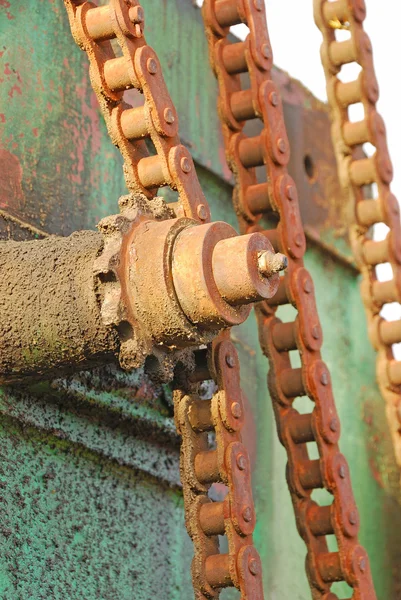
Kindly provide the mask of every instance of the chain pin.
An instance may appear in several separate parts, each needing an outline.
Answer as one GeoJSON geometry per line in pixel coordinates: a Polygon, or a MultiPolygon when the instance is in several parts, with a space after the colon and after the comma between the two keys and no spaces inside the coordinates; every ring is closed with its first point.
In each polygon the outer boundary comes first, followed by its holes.
{"type": "Polygon", "coordinates": [[[336,418],[332,418],[330,422],[330,430],[333,432],[337,432],[338,428],[338,422],[336,418]]]}
{"type": "Polygon", "coordinates": [[[208,215],[208,212],[204,204],[199,204],[197,208],[197,214],[199,218],[199,219],[203,221],[207,219],[208,215]]]}
{"type": "Polygon", "coordinates": [[[310,279],[306,279],[304,283],[303,290],[304,288],[305,293],[309,294],[310,293],[312,292],[313,288],[313,287],[312,283],[310,279]]]}
{"type": "Polygon", "coordinates": [[[278,93],[274,92],[274,91],[269,94],[269,100],[271,104],[273,107],[277,107],[279,103],[278,93]]]}
{"type": "Polygon", "coordinates": [[[366,568],[366,559],[365,557],[361,557],[359,561],[359,567],[361,571],[361,572],[365,572],[366,568]]]}
{"type": "Polygon", "coordinates": [[[191,164],[188,158],[187,157],[183,157],[180,162],[181,168],[184,173],[189,173],[191,170],[191,164]]]}
{"type": "Polygon", "coordinates": [[[240,469],[238,470],[244,471],[246,468],[246,459],[244,455],[245,454],[239,454],[236,459],[237,467],[240,469]]]}
{"type": "Polygon", "coordinates": [[[263,4],[262,0],[254,0],[254,5],[256,9],[256,10],[261,11],[263,6],[263,4]]]}
{"type": "Polygon", "coordinates": [[[242,512],[242,516],[245,522],[249,523],[252,519],[252,510],[250,506],[246,506],[243,510],[242,512]]]}
{"type": "Polygon", "coordinates": [[[303,240],[303,236],[301,234],[297,234],[295,238],[295,244],[297,247],[301,247],[302,245],[303,240]]]}
{"type": "Polygon", "coordinates": [[[269,45],[266,43],[264,43],[261,47],[261,52],[264,58],[269,59],[271,55],[271,53],[269,45]]]}
{"type": "Polygon", "coordinates": [[[288,200],[293,201],[296,199],[296,190],[294,185],[289,184],[289,185],[286,186],[286,196],[288,200]]]}
{"type": "Polygon", "coordinates": [[[329,382],[329,377],[327,372],[325,370],[321,375],[320,380],[321,384],[325,386],[327,386],[329,382]]]}
{"type": "Polygon", "coordinates": [[[225,360],[228,367],[230,368],[234,368],[235,364],[235,360],[233,356],[230,354],[226,354],[225,360]]]}
{"type": "Polygon", "coordinates": [[[282,138],[278,138],[277,143],[277,147],[280,152],[280,153],[284,154],[285,153],[287,149],[287,145],[286,141],[282,138]]]}
{"type": "Polygon", "coordinates": [[[317,340],[320,338],[320,330],[318,326],[314,326],[312,330],[312,337],[317,340]]]}
{"type": "Polygon", "coordinates": [[[163,114],[164,116],[165,121],[169,124],[170,124],[174,123],[175,119],[174,113],[173,113],[172,109],[168,107],[168,108],[165,109],[163,114]]]}
{"type": "Polygon", "coordinates": [[[350,524],[352,525],[356,525],[358,521],[357,515],[356,511],[351,511],[349,514],[348,519],[350,524]]]}
{"type": "Polygon", "coordinates": [[[249,561],[248,566],[249,570],[252,575],[257,576],[259,573],[259,566],[257,561],[255,558],[251,558],[249,561]]]}
{"type": "Polygon", "coordinates": [[[157,63],[155,59],[153,58],[149,58],[147,61],[147,69],[149,73],[153,75],[157,73],[157,63]]]}
{"type": "Polygon", "coordinates": [[[238,419],[242,416],[242,412],[241,405],[237,402],[233,402],[231,405],[231,412],[234,418],[238,419]]]}
{"type": "Polygon", "coordinates": [[[341,465],[338,470],[338,471],[340,478],[345,479],[346,475],[346,470],[344,465],[341,465]]]}

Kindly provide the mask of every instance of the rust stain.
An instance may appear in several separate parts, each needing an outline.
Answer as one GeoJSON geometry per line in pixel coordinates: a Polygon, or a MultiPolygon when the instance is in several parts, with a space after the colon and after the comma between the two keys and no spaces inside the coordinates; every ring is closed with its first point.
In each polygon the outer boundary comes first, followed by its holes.
{"type": "Polygon", "coordinates": [[[10,207],[16,210],[20,210],[24,203],[24,194],[22,188],[22,177],[23,173],[22,168],[18,159],[15,155],[4,149],[0,149],[0,206],[4,208],[10,207]]]}

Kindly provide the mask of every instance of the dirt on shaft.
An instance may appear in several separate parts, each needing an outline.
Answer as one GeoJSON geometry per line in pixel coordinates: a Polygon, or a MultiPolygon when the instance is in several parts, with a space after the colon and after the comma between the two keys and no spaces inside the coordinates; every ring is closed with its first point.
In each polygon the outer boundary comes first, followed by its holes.
{"type": "Polygon", "coordinates": [[[0,243],[0,382],[17,381],[27,377],[55,376],[78,369],[85,369],[107,362],[117,360],[118,346],[117,333],[111,328],[106,328],[101,321],[100,308],[93,272],[93,263],[103,247],[102,237],[98,232],[82,231],[65,238],[52,236],[43,240],[17,242],[9,241],[0,243]]]}

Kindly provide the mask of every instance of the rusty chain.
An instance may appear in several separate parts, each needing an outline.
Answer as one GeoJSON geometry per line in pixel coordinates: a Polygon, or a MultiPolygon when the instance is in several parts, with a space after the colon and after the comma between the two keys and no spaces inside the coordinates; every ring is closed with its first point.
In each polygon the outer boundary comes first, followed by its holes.
{"type": "Polygon", "coordinates": [[[394,359],[392,345],[401,341],[401,320],[389,322],[380,316],[380,311],[386,303],[401,301],[401,235],[399,204],[389,188],[394,173],[388,153],[385,126],[376,109],[379,91],[374,69],[371,43],[363,28],[366,11],[364,0],[339,0],[332,2],[324,0],[314,0],[315,21],[323,36],[321,56],[325,74],[332,122],[332,137],[336,155],[340,180],[355,210],[355,223],[350,233],[354,256],[362,275],[361,294],[367,317],[369,335],[372,345],[377,352],[377,379],[381,393],[386,403],[386,410],[394,445],[397,462],[401,467],[401,362],[394,359]],[[362,68],[356,80],[344,83],[340,79],[342,66],[355,62],[362,68]],[[389,229],[385,239],[381,241],[371,240],[371,228],[378,223],[385,223],[389,229]],[[376,272],[376,266],[383,263],[390,263],[393,275],[389,281],[379,281],[376,272]],[[363,105],[364,117],[360,122],[351,121],[349,107],[359,103],[363,105]],[[360,149],[364,143],[371,143],[375,149],[374,155],[369,158],[361,158],[360,149]],[[349,32],[349,39],[337,42],[335,28],[336,22],[349,32]],[[366,195],[364,186],[370,186],[374,198],[366,195]]]}
{"type": "MultiPolygon", "coordinates": [[[[217,598],[222,587],[234,586],[240,589],[242,600],[263,600],[263,593],[260,557],[253,546],[252,535],[255,524],[255,514],[252,493],[249,455],[241,440],[241,431],[246,416],[240,386],[239,363],[236,351],[227,333],[220,335],[208,349],[195,353],[200,361],[193,374],[175,392],[175,415],[178,431],[182,435],[181,458],[181,477],[183,486],[187,528],[195,549],[192,571],[196,599],[217,598]],[[208,496],[208,490],[214,481],[226,484],[225,500],[213,503],[208,496]],[[215,379],[218,390],[209,398],[201,398],[198,393],[199,381],[215,379]],[[218,535],[227,535],[228,554],[219,553],[218,535]]],[[[168,206],[170,216],[183,216],[206,222],[210,220],[209,207],[200,187],[191,155],[180,143],[178,135],[178,117],[164,82],[159,61],[154,51],[146,43],[144,36],[144,10],[135,0],[111,0],[104,7],[78,0],[64,0],[74,38],[78,45],[87,52],[90,63],[90,77],[112,140],[122,153],[127,186],[132,193],[146,195],[150,204],[160,187],[167,185],[179,194],[178,204],[168,206]],[[127,90],[137,92],[134,106],[130,106],[123,97],[127,90]],[[148,137],[157,153],[151,154],[146,143],[148,137]]]]}
{"type": "MultiPolygon", "coordinates": [[[[269,386],[280,440],[286,449],[288,457],[287,477],[294,508],[298,530],[307,547],[306,568],[313,599],[335,600],[337,596],[330,591],[334,582],[346,581],[353,591],[352,599],[373,600],[375,596],[367,554],[358,542],[359,519],[351,487],[350,474],[346,460],[339,450],[340,425],[334,402],[328,367],[321,359],[322,333],[316,307],[312,277],[304,267],[305,238],[300,217],[295,183],[288,174],[289,146],[284,121],[280,94],[271,77],[273,62],[267,27],[264,0],[204,0],[203,12],[209,44],[211,63],[219,84],[219,109],[225,141],[227,160],[235,176],[234,203],[242,232],[255,231],[262,216],[269,215],[277,222],[277,227],[264,232],[275,248],[288,255],[289,265],[281,280],[278,292],[272,299],[259,304],[257,314],[261,347],[270,361],[269,386]],[[229,27],[244,22],[251,31],[245,41],[229,42],[229,27]],[[282,322],[276,315],[278,306],[290,304],[299,312],[293,322],[282,322]],[[334,498],[330,506],[321,506],[313,499],[313,491],[324,487],[334,498]],[[245,122],[257,118],[261,120],[263,128],[259,135],[249,138],[244,131],[245,122]],[[314,405],[312,412],[300,413],[295,407],[297,397],[308,396],[314,405]],[[297,351],[302,367],[293,369],[289,351],[297,351]],[[313,441],[320,458],[310,457],[308,446],[313,441]],[[329,551],[329,537],[335,535],[338,551],[329,551]],[[260,181],[256,168],[265,166],[264,182],[260,181]],[[249,74],[250,87],[244,86],[241,74],[249,74]]],[[[374,161],[370,161],[369,174],[375,172],[374,161]]],[[[362,45],[354,44],[353,52],[362,45]]],[[[343,8],[348,2],[338,2],[343,8]]],[[[340,51],[341,58],[346,54],[340,51]]]]}

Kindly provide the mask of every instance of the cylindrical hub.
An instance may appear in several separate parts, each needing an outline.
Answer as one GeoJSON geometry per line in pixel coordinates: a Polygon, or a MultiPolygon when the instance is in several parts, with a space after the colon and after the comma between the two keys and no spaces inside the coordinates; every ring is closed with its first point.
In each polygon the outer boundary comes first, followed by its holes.
{"type": "Polygon", "coordinates": [[[267,253],[273,255],[273,249],[266,237],[259,233],[238,236],[232,227],[222,221],[188,228],[180,232],[174,246],[172,269],[174,287],[182,310],[191,322],[202,327],[215,329],[241,324],[247,317],[250,310],[249,304],[263,299],[272,297],[278,288],[279,276],[273,272],[267,277],[259,267],[260,258],[267,253]]]}
{"type": "Polygon", "coordinates": [[[30,376],[59,376],[65,372],[89,368],[106,362],[117,361],[118,351],[118,340],[116,332],[102,323],[93,276],[93,264],[103,245],[102,234],[85,230],[66,238],[50,237],[44,240],[17,242],[0,242],[0,262],[1,282],[0,305],[0,381],[7,382],[30,376]]]}

